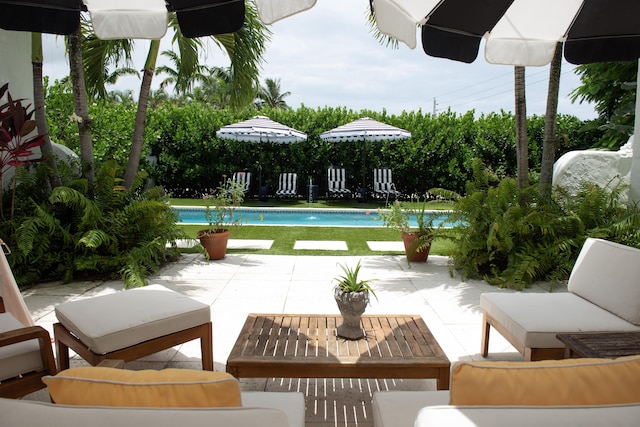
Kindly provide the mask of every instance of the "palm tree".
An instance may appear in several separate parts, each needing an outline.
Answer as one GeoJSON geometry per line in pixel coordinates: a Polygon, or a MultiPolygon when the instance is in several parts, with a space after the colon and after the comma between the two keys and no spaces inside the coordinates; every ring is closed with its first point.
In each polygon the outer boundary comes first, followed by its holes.
{"type": "Polygon", "coordinates": [[[75,113],[74,119],[77,123],[80,137],[80,147],[82,168],[83,176],[86,178],[88,187],[87,192],[87,196],[92,200],[94,193],[94,189],[95,167],[93,153],[91,127],[91,121],[88,114],[87,91],[85,85],[85,81],[83,64],[82,40],[83,39],[82,26],[72,34],[67,37],[69,55],[70,73],[72,83],[75,113]]]}
{"type": "Polygon", "coordinates": [[[43,67],[42,37],[41,33],[32,33],[32,64],[33,76],[34,98],[34,109],[36,122],[39,134],[44,134],[44,142],[40,148],[46,160],[51,171],[49,181],[52,189],[61,185],[61,179],[57,167],[50,138],[48,134],[48,129],[45,111],[45,98],[42,73],[43,67]]]}
{"type": "MultiPolygon", "coordinates": [[[[160,53],[169,59],[174,64],[174,68],[164,65],[156,68],[155,75],[167,74],[167,76],[161,83],[161,87],[166,88],[168,85],[173,84],[176,92],[179,95],[185,95],[192,90],[194,83],[198,81],[202,81],[207,78],[210,73],[210,69],[205,65],[196,64],[192,75],[186,75],[184,72],[184,68],[181,64],[181,57],[175,52],[171,50],[166,50],[160,53]]],[[[197,47],[202,48],[201,44],[197,47]]]]}
{"type": "Polygon", "coordinates": [[[273,79],[267,78],[265,81],[265,85],[260,87],[257,96],[258,100],[256,102],[258,109],[266,105],[267,106],[278,109],[288,110],[289,108],[284,98],[292,94],[288,91],[283,93],[281,91],[280,79],[273,79]]]}
{"type": "Polygon", "coordinates": [[[553,58],[550,67],[549,83],[548,90],[543,143],[543,149],[541,162],[540,181],[540,193],[546,197],[551,197],[551,192],[553,168],[555,160],[555,154],[558,147],[558,139],[556,133],[557,110],[559,94],[560,79],[562,59],[562,43],[557,43],[553,58]]]}
{"type": "MultiPolygon", "coordinates": [[[[260,20],[255,7],[251,1],[246,4],[245,24],[237,33],[211,36],[211,40],[219,47],[225,50],[231,61],[230,69],[232,77],[230,88],[231,107],[236,108],[248,105],[254,98],[254,88],[258,78],[266,43],[271,33],[260,20]]],[[[125,173],[124,186],[130,188],[137,173],[143,146],[143,136],[152,81],[160,48],[160,40],[152,40],[150,46],[146,61],[144,66],[132,141],[129,158],[125,173]]],[[[182,35],[175,14],[169,14],[169,25],[174,31],[172,43],[178,46],[180,70],[179,74],[185,76],[184,81],[190,81],[200,68],[198,60],[198,52],[202,44],[200,40],[186,38],[182,35]]],[[[105,64],[114,59],[124,60],[128,56],[122,52],[116,57],[112,51],[111,56],[103,55],[92,56],[93,62],[86,65],[97,70],[104,74],[105,64]]],[[[131,53],[131,46],[121,46],[126,50],[131,53]]],[[[106,43],[111,41],[101,41],[106,43]]]]}
{"type": "Polygon", "coordinates": [[[517,174],[517,180],[519,188],[522,189],[528,185],[528,147],[526,113],[525,73],[525,67],[517,66],[514,69],[515,95],[515,109],[516,131],[517,174]]]}

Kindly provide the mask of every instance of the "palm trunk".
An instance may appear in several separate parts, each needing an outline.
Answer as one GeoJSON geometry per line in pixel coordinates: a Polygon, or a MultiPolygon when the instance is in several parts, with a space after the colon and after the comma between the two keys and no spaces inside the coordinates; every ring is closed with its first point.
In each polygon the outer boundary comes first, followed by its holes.
{"type": "Polygon", "coordinates": [[[131,188],[135,180],[138,171],[143,145],[143,137],[145,128],[150,89],[160,46],[160,40],[152,40],[144,70],[134,128],[133,139],[124,179],[124,184],[127,189],[131,188]]]}
{"type": "Polygon", "coordinates": [[[81,158],[83,172],[83,176],[87,179],[88,189],[87,196],[93,200],[95,169],[92,145],[91,122],[88,114],[87,95],[84,78],[84,74],[82,56],[82,34],[80,28],[68,37],[69,48],[70,71],[73,90],[75,112],[79,131],[81,158]]]}
{"type": "Polygon", "coordinates": [[[42,154],[50,168],[49,179],[52,189],[61,185],[61,180],[58,172],[57,165],[48,131],[45,111],[44,90],[42,76],[43,61],[42,44],[42,35],[39,33],[32,33],[32,63],[33,75],[34,97],[34,109],[36,122],[39,134],[44,134],[44,142],[41,147],[42,154]]]}
{"type": "Polygon", "coordinates": [[[514,67],[515,89],[515,109],[516,131],[517,174],[517,180],[519,188],[522,189],[528,185],[528,145],[527,132],[526,109],[525,82],[525,67],[518,66],[514,67]]]}
{"type": "Polygon", "coordinates": [[[558,43],[550,67],[549,83],[545,119],[545,125],[540,177],[540,193],[547,198],[551,196],[552,177],[556,151],[558,147],[556,132],[557,109],[558,103],[562,56],[562,43],[558,43]]]}

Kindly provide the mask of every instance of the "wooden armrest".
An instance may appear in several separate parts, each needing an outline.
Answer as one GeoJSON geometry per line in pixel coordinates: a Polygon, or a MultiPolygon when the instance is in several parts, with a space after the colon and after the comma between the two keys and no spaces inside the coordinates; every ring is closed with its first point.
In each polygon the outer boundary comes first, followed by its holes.
{"type": "Polygon", "coordinates": [[[53,375],[57,374],[57,369],[51,345],[51,338],[47,330],[39,326],[30,326],[0,333],[0,347],[27,341],[37,339],[39,344],[41,359],[45,370],[48,374],[53,375]]]}
{"type": "Polygon", "coordinates": [[[0,313],[2,313],[6,312],[5,306],[4,303],[3,299],[0,295],[0,313]]]}
{"type": "Polygon", "coordinates": [[[0,333],[0,346],[4,346],[26,341],[34,339],[38,339],[47,344],[47,345],[51,345],[51,339],[47,330],[39,326],[30,326],[0,333]]]}

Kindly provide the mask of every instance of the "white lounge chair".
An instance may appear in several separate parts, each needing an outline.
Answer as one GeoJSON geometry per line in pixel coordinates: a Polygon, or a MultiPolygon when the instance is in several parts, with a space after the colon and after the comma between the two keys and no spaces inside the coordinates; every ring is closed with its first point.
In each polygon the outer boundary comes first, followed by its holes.
{"type": "Polygon", "coordinates": [[[276,196],[281,197],[295,197],[298,195],[297,190],[297,173],[281,173],[279,177],[279,187],[275,194],[276,196]]]}
{"type": "Polygon", "coordinates": [[[392,170],[388,168],[378,168],[374,170],[374,195],[379,196],[387,197],[391,196],[397,198],[401,193],[397,191],[394,183],[392,177],[392,170]]]}
{"type": "Polygon", "coordinates": [[[330,167],[327,172],[328,180],[328,191],[330,196],[351,196],[351,191],[346,186],[346,173],[344,168],[338,168],[330,167]]]}
{"type": "MultiPolygon", "coordinates": [[[[238,184],[242,186],[242,190],[245,195],[249,193],[251,180],[251,172],[238,171],[234,173],[232,179],[233,182],[238,184]]],[[[229,194],[232,191],[228,191],[229,194]]]]}

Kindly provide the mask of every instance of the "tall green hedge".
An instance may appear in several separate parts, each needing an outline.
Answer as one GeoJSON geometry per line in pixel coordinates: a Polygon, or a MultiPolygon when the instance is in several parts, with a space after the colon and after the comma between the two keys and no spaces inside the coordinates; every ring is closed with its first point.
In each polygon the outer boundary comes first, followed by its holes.
{"type": "MultiPolygon", "coordinates": [[[[363,176],[363,157],[366,158],[364,177],[367,186],[372,186],[372,168],[383,166],[393,168],[394,183],[405,194],[423,194],[427,188],[439,187],[464,193],[465,184],[471,177],[471,159],[478,158],[500,177],[516,175],[515,128],[513,114],[502,111],[475,117],[473,110],[464,114],[447,111],[435,117],[420,110],[397,115],[367,110],[355,111],[339,107],[310,108],[302,106],[294,110],[277,110],[273,109],[234,111],[196,103],[183,106],[168,105],[148,112],[142,168],[147,168],[154,179],[177,196],[197,196],[219,185],[224,176],[239,170],[253,171],[252,190],[257,194],[261,163],[263,184],[269,186],[272,194],[277,188],[277,178],[280,172],[298,172],[300,193],[310,178],[319,185],[321,196],[327,192],[327,168],[332,165],[345,167],[347,174],[347,185],[354,190],[359,187],[363,176]],[[286,145],[273,143],[251,143],[222,140],[216,137],[216,131],[222,126],[250,118],[258,114],[267,116],[274,120],[307,133],[308,141],[286,145]],[[395,142],[324,142],[319,137],[320,133],[365,116],[408,130],[412,133],[411,139],[395,142]],[[145,163],[145,155],[156,156],[157,165],[145,163]]],[[[126,164],[131,143],[136,107],[101,100],[90,105],[95,159],[98,164],[108,160],[115,160],[122,165],[126,164]]],[[[73,112],[72,94],[67,86],[58,84],[48,87],[46,106],[52,139],[79,152],[77,124],[68,118],[73,112]]],[[[597,132],[581,133],[582,122],[574,116],[559,115],[558,131],[565,136],[557,156],[568,150],[592,147],[600,136],[597,132]]],[[[533,115],[528,121],[530,155],[529,164],[533,177],[539,171],[545,118],[533,115]]]]}
{"type": "MultiPolygon", "coordinates": [[[[363,155],[366,159],[364,174],[366,185],[371,186],[373,168],[383,166],[392,168],[396,185],[405,194],[423,194],[429,188],[440,187],[459,192],[463,192],[465,184],[471,177],[471,159],[479,158],[500,176],[516,175],[515,132],[513,115],[503,112],[474,117],[474,113],[458,114],[448,111],[434,117],[421,111],[390,115],[385,112],[359,111],[327,107],[314,110],[303,106],[295,110],[263,110],[259,113],[279,122],[307,133],[307,141],[293,144],[255,143],[220,140],[214,133],[222,126],[244,120],[259,114],[252,110],[237,112],[216,109],[201,105],[190,106],[162,108],[151,112],[148,122],[147,137],[150,153],[158,158],[158,163],[152,173],[158,182],[178,195],[194,195],[218,185],[225,174],[229,175],[238,170],[248,170],[254,173],[253,189],[256,194],[262,164],[262,185],[268,185],[272,193],[277,187],[277,178],[280,172],[298,172],[300,192],[310,177],[320,186],[320,194],[326,194],[326,170],[331,165],[346,167],[348,185],[355,190],[362,180],[363,155]],[[318,136],[323,132],[365,116],[411,131],[412,137],[408,140],[365,143],[361,141],[336,143],[322,141],[318,136]]],[[[584,141],[579,131],[583,122],[571,116],[559,116],[559,129],[567,134],[568,145],[562,147],[559,152],[591,146],[594,141],[584,141]]],[[[534,116],[529,119],[530,151],[530,167],[534,172],[539,170],[545,118],[534,116]]]]}

